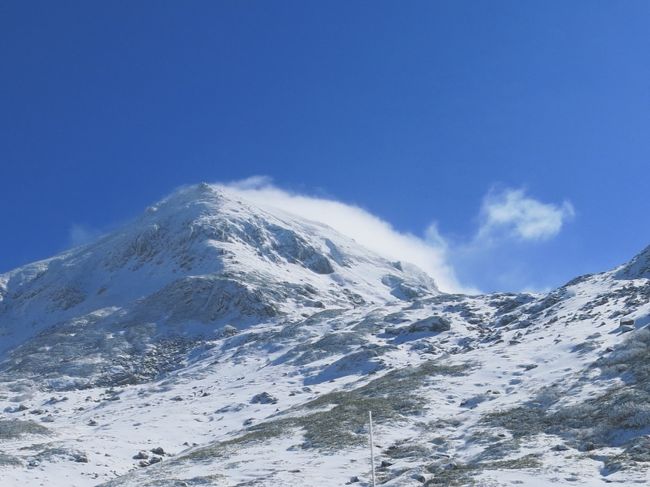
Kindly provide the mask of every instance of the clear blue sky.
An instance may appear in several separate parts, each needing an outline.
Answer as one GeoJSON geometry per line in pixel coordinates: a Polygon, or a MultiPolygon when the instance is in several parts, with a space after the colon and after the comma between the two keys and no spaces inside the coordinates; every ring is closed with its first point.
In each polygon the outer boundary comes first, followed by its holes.
{"type": "Polygon", "coordinates": [[[478,257],[456,263],[460,276],[485,288],[558,285],[577,274],[605,269],[627,259],[650,242],[650,34],[649,1],[351,1],[190,1],[34,2],[19,0],[0,3],[0,201],[1,207],[0,272],[65,249],[74,225],[104,229],[134,216],[145,206],[183,183],[236,180],[255,175],[270,175],[280,187],[323,194],[364,207],[401,230],[421,235],[432,220],[451,242],[468,242],[476,234],[479,208],[491,187],[526,188],[528,196],[547,203],[571,202],[576,214],[555,237],[539,242],[505,242],[478,257]],[[519,276],[505,285],[493,276],[511,273],[519,276]]]}

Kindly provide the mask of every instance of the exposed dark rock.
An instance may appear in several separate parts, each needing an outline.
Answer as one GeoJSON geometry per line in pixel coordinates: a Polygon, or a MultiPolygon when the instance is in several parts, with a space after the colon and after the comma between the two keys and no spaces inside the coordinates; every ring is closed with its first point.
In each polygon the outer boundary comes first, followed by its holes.
{"type": "Polygon", "coordinates": [[[267,392],[263,392],[256,395],[251,399],[251,403],[254,404],[276,404],[278,401],[278,399],[267,392]]]}

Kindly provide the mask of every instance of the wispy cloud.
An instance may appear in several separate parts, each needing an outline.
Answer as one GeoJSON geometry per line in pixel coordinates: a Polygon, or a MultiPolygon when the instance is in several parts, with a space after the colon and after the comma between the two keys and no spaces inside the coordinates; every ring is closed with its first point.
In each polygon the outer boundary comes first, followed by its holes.
{"type": "Polygon", "coordinates": [[[68,234],[68,247],[75,247],[88,244],[97,239],[101,234],[99,230],[88,227],[84,225],[74,224],[70,227],[68,234]]]}
{"type": "Polygon", "coordinates": [[[541,241],[550,239],[558,234],[566,222],[574,217],[575,213],[573,206],[569,201],[565,201],[560,204],[544,203],[527,195],[524,189],[503,188],[490,190],[484,199],[480,214],[480,225],[477,235],[478,240],[489,240],[497,238],[513,238],[525,241],[541,241]]]}
{"type": "Polygon", "coordinates": [[[440,235],[435,226],[431,227],[424,238],[408,233],[399,232],[384,220],[357,206],[335,200],[298,193],[279,188],[273,184],[270,178],[256,176],[248,179],[223,185],[225,187],[238,192],[244,197],[260,205],[269,205],[314,221],[326,224],[343,234],[354,239],[360,244],[373,251],[388,258],[412,263],[418,266],[435,278],[439,287],[446,292],[470,292],[474,290],[461,285],[449,261],[446,240],[440,235]]]}

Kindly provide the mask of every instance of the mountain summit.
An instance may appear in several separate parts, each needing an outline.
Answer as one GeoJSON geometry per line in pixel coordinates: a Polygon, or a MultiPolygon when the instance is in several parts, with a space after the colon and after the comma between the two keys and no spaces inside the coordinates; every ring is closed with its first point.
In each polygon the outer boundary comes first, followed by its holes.
{"type": "Polygon", "coordinates": [[[292,319],[306,312],[335,307],[350,308],[440,294],[432,278],[412,265],[386,260],[326,226],[291,215],[271,207],[259,208],[227,188],[201,184],[183,188],[146,210],[136,221],[92,243],[0,276],[0,353],[32,339],[12,355],[13,371],[52,376],[60,387],[65,376],[75,384],[114,381],[116,375],[130,381],[138,378],[113,361],[138,352],[165,337],[186,341],[216,337],[224,326],[233,323],[239,328],[269,320],[292,319]],[[87,354],[99,355],[103,359],[89,364],[87,354]],[[44,354],[41,344],[48,344],[44,354]]]}
{"type": "Polygon", "coordinates": [[[265,205],[251,203],[232,189],[204,184],[183,188],[146,210],[138,219],[90,244],[0,275],[0,476],[3,485],[97,486],[117,487],[369,485],[368,410],[376,421],[377,482],[388,487],[451,485],[597,485],[614,482],[624,485],[645,481],[650,463],[650,370],[650,282],[648,248],[628,263],[610,271],[579,277],[546,294],[500,293],[470,296],[440,293],[430,276],[408,263],[386,260],[329,227],[265,205]]]}

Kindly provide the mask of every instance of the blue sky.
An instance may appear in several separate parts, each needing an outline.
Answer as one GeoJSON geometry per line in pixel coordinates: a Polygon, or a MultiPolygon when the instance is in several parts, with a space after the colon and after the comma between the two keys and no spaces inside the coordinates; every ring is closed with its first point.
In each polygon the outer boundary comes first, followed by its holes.
{"type": "Polygon", "coordinates": [[[279,189],[351,203],[441,250],[461,283],[485,290],[541,289],[556,286],[579,274],[606,269],[628,259],[649,244],[650,156],[650,3],[646,1],[450,1],[440,1],[108,2],[3,2],[0,6],[0,204],[2,208],[0,272],[52,254],[87,236],[114,227],[181,184],[203,181],[235,181],[267,175],[279,189]]]}

